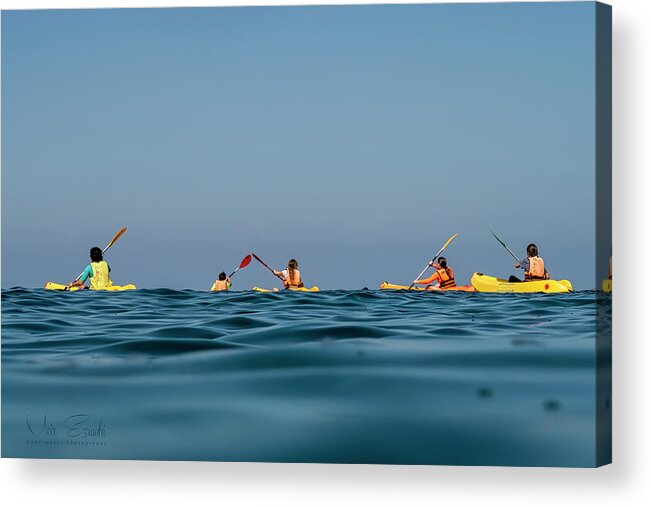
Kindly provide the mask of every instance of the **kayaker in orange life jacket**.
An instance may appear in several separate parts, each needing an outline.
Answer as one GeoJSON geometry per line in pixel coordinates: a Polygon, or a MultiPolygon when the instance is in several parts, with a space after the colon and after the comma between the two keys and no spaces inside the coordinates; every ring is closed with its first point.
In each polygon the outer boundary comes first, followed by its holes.
{"type": "Polygon", "coordinates": [[[218,279],[216,280],[211,288],[211,291],[224,291],[229,290],[231,286],[231,282],[229,276],[228,278],[225,272],[221,272],[218,276],[218,279]]]}
{"type": "Polygon", "coordinates": [[[436,264],[432,261],[429,262],[429,266],[435,268],[434,273],[429,278],[422,280],[414,280],[413,284],[423,284],[427,286],[426,289],[446,289],[457,286],[454,277],[454,273],[451,267],[448,266],[446,258],[442,257],[439,257],[436,264]],[[432,284],[438,282],[438,287],[432,284]]]}
{"type": "Polygon", "coordinates": [[[276,276],[282,277],[285,289],[300,288],[304,287],[300,272],[298,269],[298,262],[294,259],[290,259],[288,262],[288,268],[282,271],[273,271],[276,276]]]}
{"type": "MultiPolygon", "coordinates": [[[[524,281],[545,280],[550,279],[550,276],[545,267],[545,264],[543,260],[538,254],[538,247],[534,244],[529,244],[527,247],[527,258],[516,263],[515,267],[520,268],[524,270],[524,281]]],[[[510,276],[509,282],[521,282],[523,281],[514,276],[510,276]]]]}

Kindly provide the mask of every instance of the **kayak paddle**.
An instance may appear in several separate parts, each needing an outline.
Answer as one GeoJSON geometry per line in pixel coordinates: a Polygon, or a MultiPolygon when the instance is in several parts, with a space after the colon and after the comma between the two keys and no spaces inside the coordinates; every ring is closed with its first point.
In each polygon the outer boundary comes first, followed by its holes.
{"type": "Polygon", "coordinates": [[[279,275],[277,275],[275,274],[273,269],[271,268],[254,253],[252,253],[252,256],[265,267],[276,276],[280,279],[283,280],[283,278],[279,275]]]}
{"type": "MultiPolygon", "coordinates": [[[[127,230],[127,227],[125,226],[118,232],[103,250],[102,249],[102,254],[104,254],[127,230]]],[[[75,280],[75,282],[79,280],[83,274],[83,270],[75,280]]]]}
{"type": "Polygon", "coordinates": [[[243,258],[238,268],[230,274],[228,278],[230,278],[234,276],[240,269],[244,268],[250,264],[251,260],[251,255],[249,254],[243,258]]]}
{"type": "MultiPolygon", "coordinates": [[[[431,262],[435,262],[437,258],[447,247],[458,235],[458,233],[456,233],[447,240],[446,242],[433,258],[431,262]]],[[[429,266],[429,262],[428,264],[423,270],[417,278],[418,279],[422,278],[421,277],[425,272],[429,266]]],[[[412,287],[416,284],[412,283],[409,287],[409,289],[414,288],[412,287]]]]}
{"type": "Polygon", "coordinates": [[[102,253],[105,253],[127,230],[126,226],[119,231],[109,243],[103,250],[102,253]]]}
{"type": "Polygon", "coordinates": [[[498,242],[505,248],[519,264],[520,260],[506,244],[501,240],[497,236],[491,229],[490,231],[498,242]]]}

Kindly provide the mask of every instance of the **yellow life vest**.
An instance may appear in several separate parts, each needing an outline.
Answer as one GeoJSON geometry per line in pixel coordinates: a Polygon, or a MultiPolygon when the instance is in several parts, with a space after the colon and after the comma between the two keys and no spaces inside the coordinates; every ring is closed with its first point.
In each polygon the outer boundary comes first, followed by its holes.
{"type": "Polygon", "coordinates": [[[545,279],[545,267],[543,259],[537,256],[533,257],[529,257],[529,270],[525,272],[525,280],[540,280],[545,279]]]}
{"type": "Polygon", "coordinates": [[[230,286],[226,280],[216,280],[213,285],[214,286],[210,289],[213,291],[221,291],[228,290],[230,286]]]}
{"type": "Polygon", "coordinates": [[[106,288],[112,286],[112,282],[109,276],[109,269],[108,265],[105,260],[98,262],[91,262],[91,267],[93,271],[93,275],[90,279],[90,283],[91,289],[96,290],[101,290],[106,288]]]}

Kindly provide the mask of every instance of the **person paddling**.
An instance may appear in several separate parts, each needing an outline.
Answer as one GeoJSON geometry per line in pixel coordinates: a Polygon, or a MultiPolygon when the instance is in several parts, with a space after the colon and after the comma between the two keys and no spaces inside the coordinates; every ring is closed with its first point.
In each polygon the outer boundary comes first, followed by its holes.
{"type": "Polygon", "coordinates": [[[221,272],[211,288],[211,291],[225,291],[230,289],[231,285],[231,279],[227,276],[225,272],[221,272]]]}
{"type": "Polygon", "coordinates": [[[90,278],[90,288],[94,290],[102,290],[113,285],[109,275],[111,270],[107,262],[103,260],[102,250],[98,247],[94,247],[90,249],[90,256],[91,262],[85,269],[79,279],[68,284],[68,287],[72,287],[77,286],[84,289],[89,288],[83,284],[90,278]]]}
{"type": "MultiPolygon", "coordinates": [[[[550,276],[546,269],[544,261],[539,255],[537,246],[534,244],[529,244],[527,247],[527,258],[516,263],[515,267],[524,270],[524,281],[546,280],[550,279],[550,276]]],[[[520,282],[523,281],[514,276],[510,276],[509,282],[520,282]]]]}
{"type": "Polygon", "coordinates": [[[432,261],[429,262],[429,266],[435,268],[435,272],[429,278],[422,280],[417,279],[413,281],[413,284],[420,284],[427,285],[426,289],[435,288],[432,284],[438,282],[438,289],[446,289],[456,287],[456,284],[452,268],[448,266],[447,261],[445,257],[439,257],[436,263],[432,261]]]}
{"type": "Polygon", "coordinates": [[[300,272],[298,269],[298,262],[294,259],[289,259],[287,269],[280,271],[273,270],[274,275],[282,278],[285,289],[291,289],[300,288],[304,287],[300,272]]]}

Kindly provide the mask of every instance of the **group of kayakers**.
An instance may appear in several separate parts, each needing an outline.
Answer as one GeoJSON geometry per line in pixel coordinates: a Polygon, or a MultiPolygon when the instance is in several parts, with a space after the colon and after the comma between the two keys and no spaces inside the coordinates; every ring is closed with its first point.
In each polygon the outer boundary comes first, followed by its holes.
{"type": "MultiPolygon", "coordinates": [[[[549,280],[550,276],[546,269],[544,261],[539,255],[537,246],[534,244],[527,245],[527,258],[521,260],[515,263],[515,267],[524,270],[524,281],[515,276],[510,276],[509,282],[514,283],[526,281],[545,280],[549,280]]],[[[454,275],[453,269],[449,266],[446,258],[441,256],[436,261],[430,261],[429,266],[435,269],[434,273],[426,279],[415,279],[412,284],[417,284],[426,285],[426,289],[448,289],[457,286],[454,275]]]]}
{"type": "MultiPolygon", "coordinates": [[[[81,289],[86,289],[101,290],[111,286],[112,282],[109,275],[111,270],[109,265],[103,258],[102,250],[98,247],[94,247],[90,249],[90,256],[91,262],[84,270],[78,279],[68,284],[67,287],[78,287],[81,289]],[[84,284],[89,280],[90,286],[84,284]]],[[[289,259],[286,269],[278,271],[272,269],[273,274],[282,280],[285,289],[294,289],[304,287],[300,272],[298,268],[298,262],[294,259],[289,259]]],[[[221,272],[211,287],[210,291],[222,291],[229,290],[232,284],[230,277],[225,272],[221,272]]]]}
{"type": "MultiPolygon", "coordinates": [[[[103,257],[102,250],[98,247],[93,247],[90,251],[91,261],[78,279],[67,286],[100,290],[112,285],[110,278],[110,267],[103,257]],[[85,285],[86,281],[90,282],[90,288],[85,285]]],[[[415,279],[412,284],[426,285],[425,289],[449,289],[457,286],[454,272],[445,257],[441,256],[429,262],[429,266],[435,269],[432,275],[424,279],[415,279]]],[[[549,280],[550,276],[535,244],[529,244],[527,248],[527,257],[517,262],[514,267],[524,270],[524,281],[512,275],[508,282],[518,282],[540,280],[549,280]]],[[[274,270],[265,265],[276,276],[282,280],[285,289],[295,289],[304,287],[297,260],[292,258],[288,261],[286,270],[274,270]]],[[[231,277],[222,271],[211,287],[210,291],[226,291],[232,287],[231,277]]]]}
{"type": "MultiPolygon", "coordinates": [[[[298,262],[294,259],[289,259],[286,270],[271,270],[273,274],[282,280],[285,289],[292,289],[303,288],[304,284],[302,280],[300,271],[298,269],[298,262]]],[[[230,276],[227,276],[225,272],[221,272],[213,284],[210,290],[213,291],[222,291],[229,290],[231,286],[231,281],[230,276]]]]}
{"type": "MultiPolygon", "coordinates": [[[[294,259],[290,259],[287,264],[287,268],[283,270],[274,270],[269,268],[273,274],[282,280],[285,289],[299,289],[304,287],[300,272],[298,269],[298,262],[294,259]]],[[[226,276],[225,272],[221,272],[213,284],[210,290],[213,291],[222,291],[230,289],[231,285],[230,276],[226,276]]]]}

